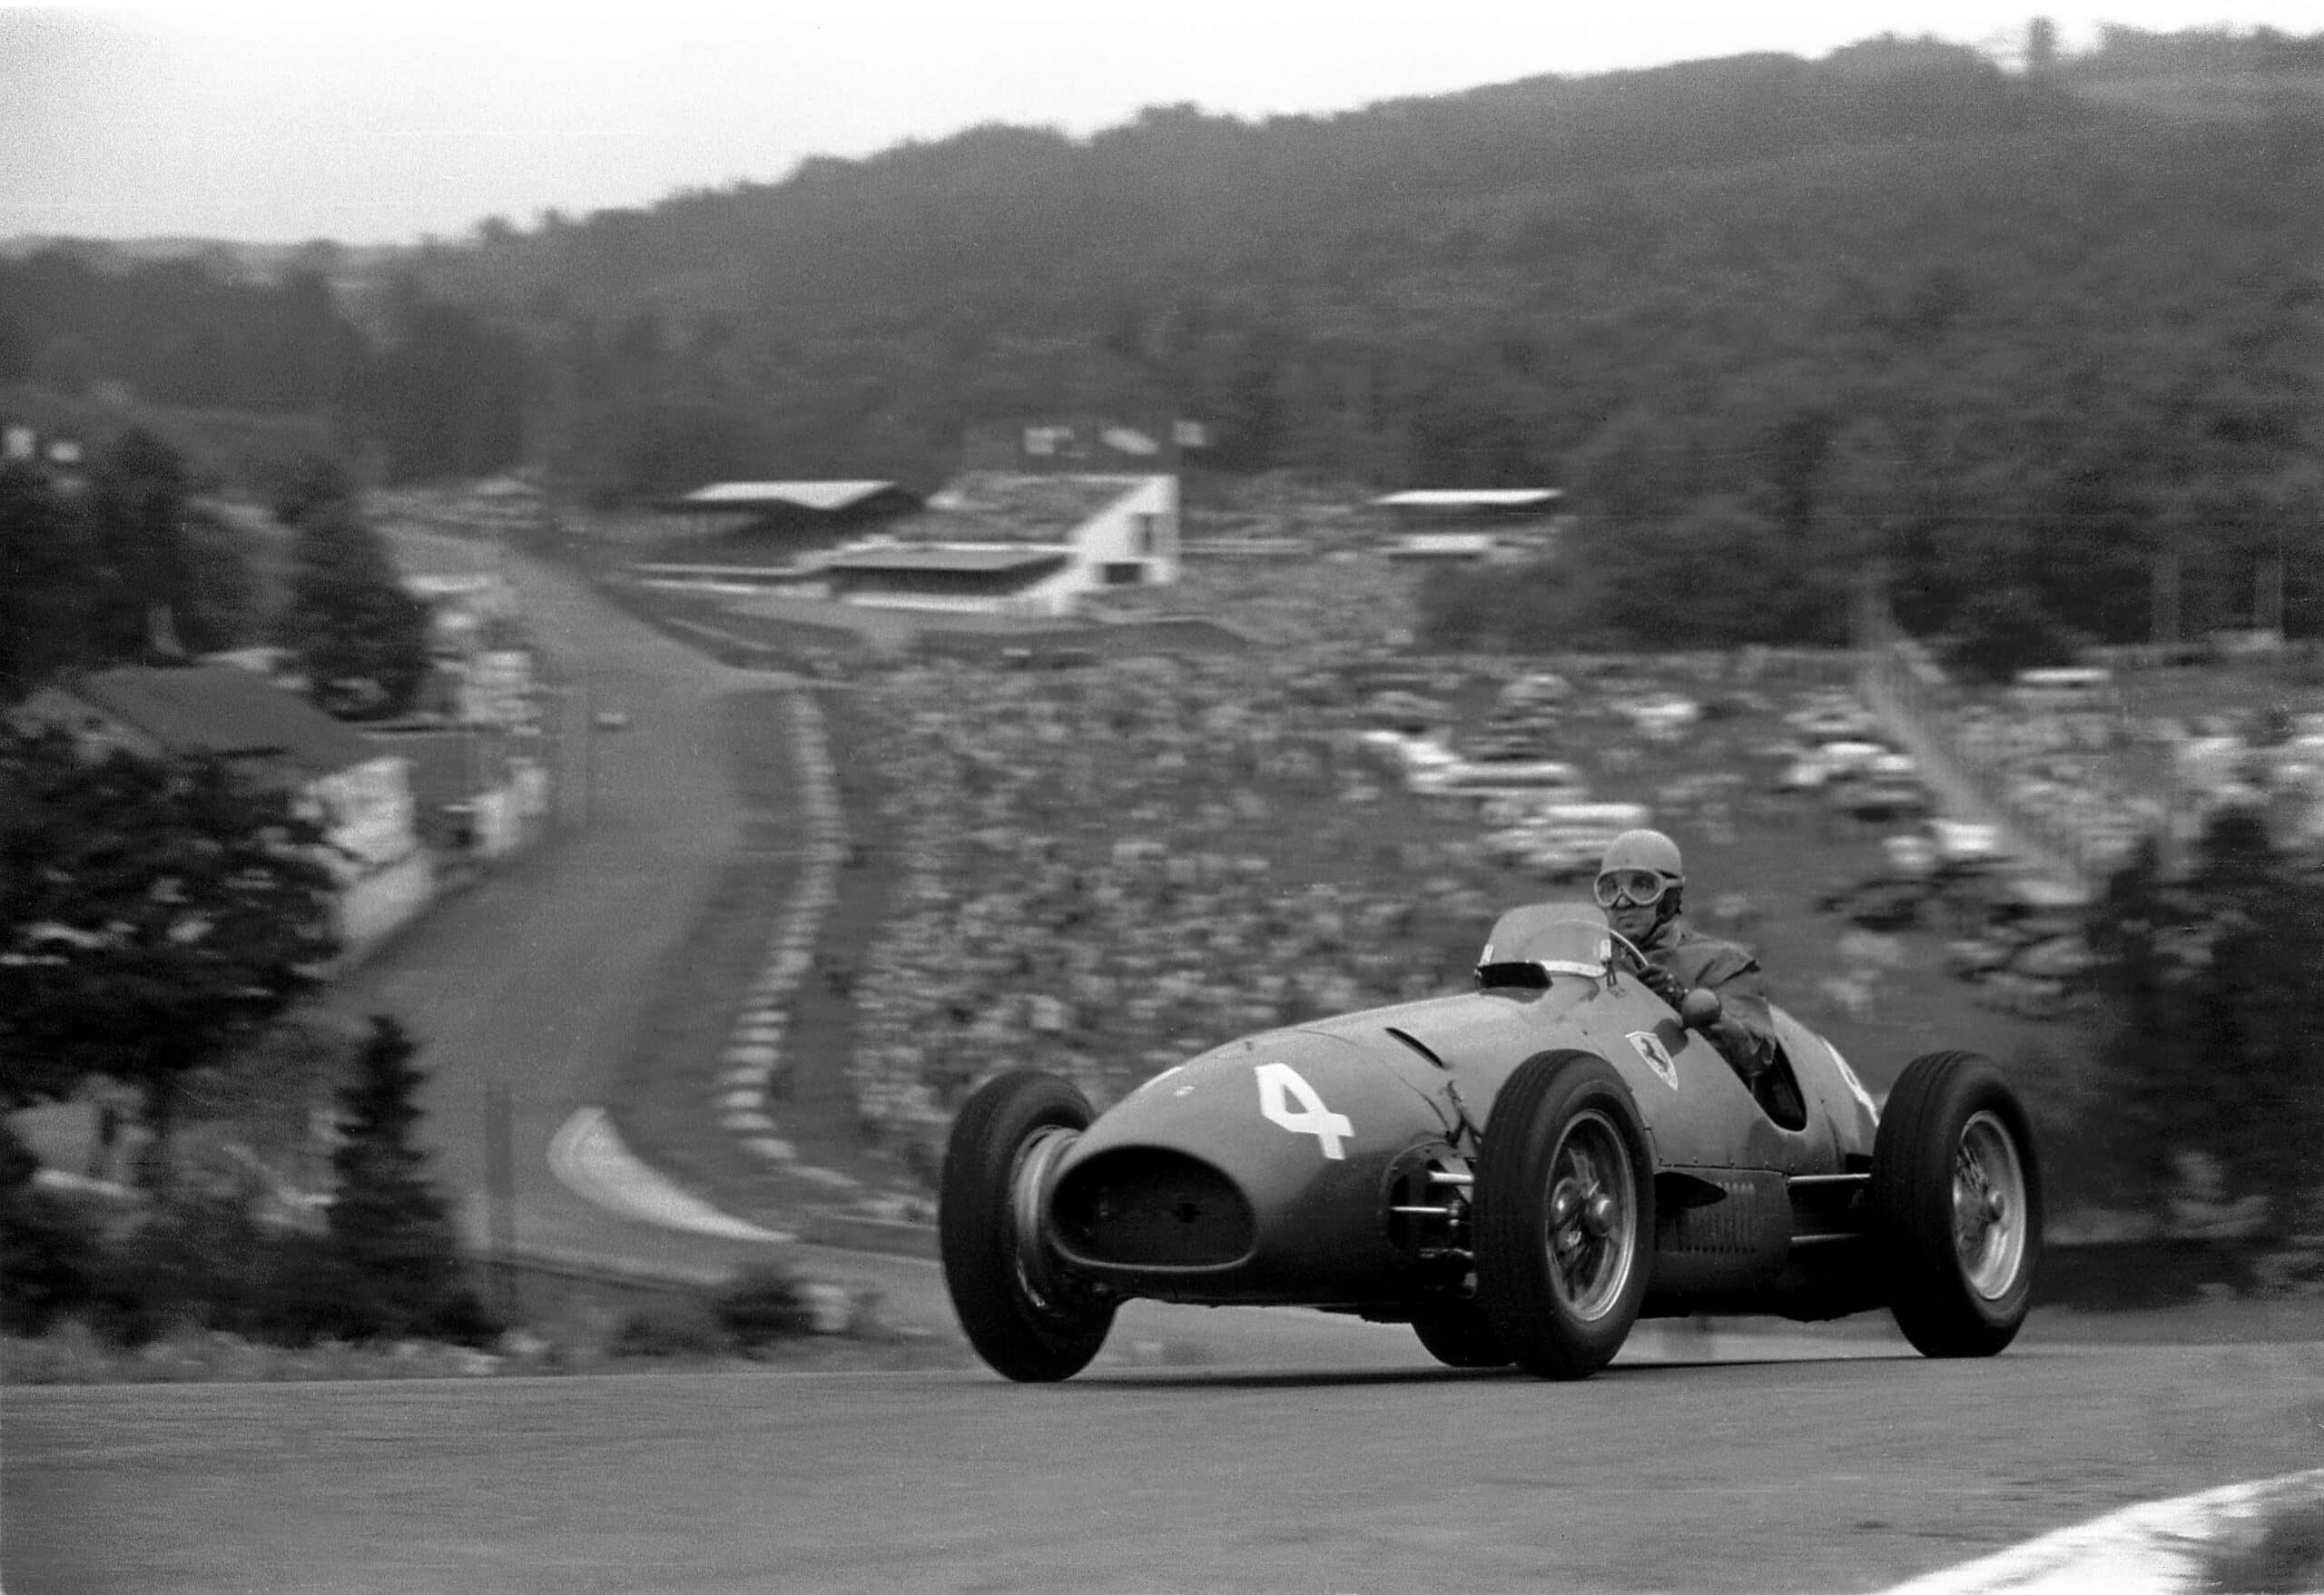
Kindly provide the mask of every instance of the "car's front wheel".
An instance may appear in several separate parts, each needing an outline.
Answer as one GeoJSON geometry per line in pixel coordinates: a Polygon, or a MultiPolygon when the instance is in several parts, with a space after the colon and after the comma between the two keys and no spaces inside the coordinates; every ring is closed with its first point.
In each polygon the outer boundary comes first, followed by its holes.
{"type": "Polygon", "coordinates": [[[1481,1306],[1472,1301],[1452,1301],[1416,1310],[1411,1324],[1416,1337],[1433,1358],[1448,1367],[1467,1369],[1507,1367],[1513,1360],[1495,1326],[1481,1306]]]}
{"type": "Polygon", "coordinates": [[[1586,1378],[1612,1359],[1629,1334],[1647,1294],[1654,1225],[1652,1170],[1637,1110],[1619,1074],[1600,1058],[1562,1051],[1528,1060],[1504,1084],[1495,1100],[1477,1161],[1473,1223],[1479,1299],[1515,1364],[1540,1377],[1586,1378]]]}
{"type": "Polygon", "coordinates": [[[1057,1160],[1093,1119],[1092,1109],[1078,1088],[1052,1075],[1020,1069],[996,1077],[972,1094],[954,1119],[940,1179],[938,1230],[940,1256],[953,1307],[972,1346],[995,1371],[1021,1383],[1068,1379],[1095,1358],[1109,1330],[1117,1306],[1059,1261],[1042,1232],[1042,1206],[1057,1160]]]}
{"type": "Polygon", "coordinates": [[[1956,1357],[1994,1355],[2013,1341],[2029,1311],[2042,1225],[2041,1188],[2034,1144],[2024,1111],[1994,1065],[1975,1052],[1926,1054],[1909,1064],[1886,1098],[1876,1141],[1871,1192],[1887,1268],[1892,1312],[1905,1337],[1926,1356],[1956,1357]]]}

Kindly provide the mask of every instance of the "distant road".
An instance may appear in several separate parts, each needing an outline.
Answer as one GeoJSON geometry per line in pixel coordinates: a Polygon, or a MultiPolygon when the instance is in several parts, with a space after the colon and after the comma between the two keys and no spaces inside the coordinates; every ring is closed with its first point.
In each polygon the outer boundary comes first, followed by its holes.
{"type": "MultiPolygon", "coordinates": [[[[578,580],[527,560],[508,565],[530,627],[593,706],[624,709],[630,726],[595,738],[587,822],[442,904],[334,989],[330,1006],[350,1015],[391,1011],[416,1031],[428,1074],[422,1125],[437,1179],[460,1196],[467,1231],[479,1245],[487,1240],[485,1111],[493,1080],[508,1085],[514,1124],[515,1241],[518,1249],[623,1266],[716,1275],[747,1261],[779,1258],[816,1277],[879,1292],[891,1323],[957,1334],[937,1269],[920,1259],[709,1237],[621,1216],[575,1194],[550,1171],[549,1145],[579,1109],[609,1106],[617,1069],[637,1034],[670,950],[685,936],[744,826],[727,757],[722,696],[782,679],[719,665],[606,604],[578,580]]],[[[1409,1334],[1333,1320],[1136,1304],[1117,1337],[1118,1354],[1220,1359],[1272,1351],[1425,1364],[1409,1334]]],[[[400,554],[410,567],[453,571],[490,566],[489,547],[452,538],[399,537],[400,554]]]]}
{"type": "MultiPolygon", "coordinates": [[[[515,1238],[519,1247],[629,1263],[719,1267],[758,1250],[746,1244],[694,1237],[613,1216],[568,1191],[547,1168],[550,1138],[577,1108],[606,1104],[617,1065],[636,1034],[664,960],[694,922],[742,832],[742,818],[725,753],[720,698],[768,677],[725,667],[608,607],[575,577],[516,557],[507,565],[529,627],[556,665],[569,695],[551,701],[577,748],[587,746],[586,791],[556,800],[564,832],[552,842],[448,900],[335,989],[330,1006],[349,1013],[393,1012],[418,1034],[430,1077],[423,1105],[437,1177],[464,1196],[468,1232],[485,1238],[486,1106],[490,1083],[502,1079],[510,1090],[515,1145],[515,1238]],[[593,736],[585,710],[623,710],[628,728],[593,736]]],[[[449,538],[398,535],[399,556],[409,569],[457,570],[491,566],[489,546],[449,538]]]]}

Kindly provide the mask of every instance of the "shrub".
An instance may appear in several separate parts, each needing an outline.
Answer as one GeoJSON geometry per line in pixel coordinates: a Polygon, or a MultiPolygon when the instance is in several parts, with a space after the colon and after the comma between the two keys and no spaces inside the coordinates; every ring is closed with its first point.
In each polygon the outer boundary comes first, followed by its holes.
{"type": "Polygon", "coordinates": [[[237,1196],[214,1193],[182,1193],[170,1208],[151,1210],[110,1238],[99,1265],[84,1315],[101,1338],[117,1346],[134,1349],[179,1331],[235,1324],[247,1316],[247,1300],[266,1263],[266,1237],[237,1196]]]}
{"type": "Polygon", "coordinates": [[[73,1202],[34,1186],[27,1180],[0,1190],[0,1331],[18,1335],[38,1335],[88,1305],[100,1264],[97,1226],[94,1219],[73,1202]]]}
{"type": "Polygon", "coordinates": [[[753,1352],[781,1341],[802,1337],[812,1332],[814,1314],[803,1284],[786,1269],[764,1265],[746,1270],[721,1287],[710,1301],[710,1315],[735,1346],[753,1352]]]}
{"type": "Polygon", "coordinates": [[[657,1305],[634,1312],[618,1326],[606,1349],[616,1357],[657,1358],[718,1355],[727,1349],[725,1336],[709,1308],[695,1299],[679,1303],[657,1305]]]}
{"type": "Polygon", "coordinates": [[[502,1329],[472,1285],[444,1200],[425,1177],[423,1152],[412,1137],[420,1073],[410,1062],[414,1044],[392,1020],[377,1017],[340,1101],[344,1138],[333,1159],[339,1185],[324,1234],[282,1230],[261,1216],[268,1193],[248,1177],[176,1181],[166,1203],[108,1226],[74,1203],[32,1183],[38,1164],[0,1124],[0,1330],[34,1336],[76,1317],[96,1339],[117,1348],[143,1348],[178,1333],[217,1332],[292,1347],[330,1341],[437,1340],[478,1346],[492,1342],[502,1329]]]}

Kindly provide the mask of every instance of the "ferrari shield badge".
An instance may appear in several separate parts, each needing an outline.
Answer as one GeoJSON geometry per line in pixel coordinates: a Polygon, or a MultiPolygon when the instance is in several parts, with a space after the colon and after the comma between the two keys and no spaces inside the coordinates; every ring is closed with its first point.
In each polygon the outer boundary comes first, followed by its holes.
{"type": "Polygon", "coordinates": [[[1651,1030],[1628,1032],[1627,1039],[1633,1049],[1654,1073],[1674,1090],[1678,1088],[1678,1071],[1676,1062],[1657,1035],[1651,1030]]]}

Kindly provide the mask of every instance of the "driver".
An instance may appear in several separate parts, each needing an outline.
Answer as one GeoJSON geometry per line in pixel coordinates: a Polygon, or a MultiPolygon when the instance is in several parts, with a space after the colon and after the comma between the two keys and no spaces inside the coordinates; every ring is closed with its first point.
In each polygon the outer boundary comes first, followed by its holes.
{"type": "Polygon", "coordinates": [[[1637,972],[1640,980],[1676,1010],[1689,989],[1709,989],[1719,997],[1723,1013],[1706,1033],[1748,1086],[1755,1088],[1776,1058],[1774,1025],[1763,973],[1756,960],[1736,944],[1697,933],[1679,919],[1685,878],[1679,848],[1668,835],[1653,830],[1630,830],[1615,838],[1603,853],[1593,893],[1613,930],[1632,943],[1649,961],[1637,972]]]}

